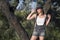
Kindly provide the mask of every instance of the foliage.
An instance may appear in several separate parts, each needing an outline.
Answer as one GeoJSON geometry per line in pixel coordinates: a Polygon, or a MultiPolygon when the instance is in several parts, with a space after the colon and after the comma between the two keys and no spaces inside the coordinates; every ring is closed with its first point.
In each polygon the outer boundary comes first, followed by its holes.
{"type": "Polygon", "coordinates": [[[15,30],[13,29],[15,28],[10,27],[8,22],[5,16],[4,17],[0,11],[0,40],[20,40],[20,39],[15,30]]]}
{"type": "MultiPolygon", "coordinates": [[[[0,40],[20,40],[19,36],[15,30],[13,29],[15,28],[10,27],[8,22],[5,16],[4,17],[2,12],[0,12],[0,40]]],[[[60,12],[60,11],[55,11],[58,9],[56,8],[57,9],[53,8],[52,9],[52,10],[57,12],[56,13],[55,15],[55,12],[51,14],[54,15],[54,16],[52,21],[51,19],[51,21],[47,27],[46,28],[46,35],[45,40],[60,40],[60,32],[59,27],[60,29],[59,23],[60,25],[60,19],[55,19],[57,18],[54,19],[54,17],[58,17],[57,16],[60,18],[60,13],[59,15],[60,12]],[[56,15],[57,13],[58,15],[56,15]],[[58,22],[58,23],[57,24],[57,22],[58,22]]],[[[34,19],[33,21],[31,20],[32,21],[27,21],[26,18],[29,13],[30,12],[24,11],[22,11],[18,10],[17,12],[17,9],[14,13],[18,20],[28,33],[29,37],[31,37],[33,28],[34,28],[34,21],[33,23],[34,19]]],[[[13,3],[11,3],[11,7],[13,5],[15,8],[17,4],[16,1],[13,3]]],[[[38,2],[40,2],[39,0],[38,2]]]]}

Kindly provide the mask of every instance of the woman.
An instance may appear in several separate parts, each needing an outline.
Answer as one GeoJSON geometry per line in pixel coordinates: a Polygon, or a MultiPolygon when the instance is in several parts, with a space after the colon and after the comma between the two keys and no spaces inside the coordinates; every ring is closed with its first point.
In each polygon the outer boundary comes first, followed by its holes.
{"type": "Polygon", "coordinates": [[[32,36],[30,40],[36,40],[38,36],[39,38],[39,40],[44,40],[45,32],[45,26],[47,26],[51,18],[52,17],[48,14],[49,15],[44,14],[43,8],[42,7],[38,7],[36,10],[37,14],[32,14],[36,11],[34,10],[32,10],[30,14],[27,16],[27,20],[30,20],[35,18],[36,20],[35,25],[32,36]],[[48,17],[47,21],[46,19],[46,15],[48,17]],[[46,21],[45,23],[45,19],[46,21]]]}

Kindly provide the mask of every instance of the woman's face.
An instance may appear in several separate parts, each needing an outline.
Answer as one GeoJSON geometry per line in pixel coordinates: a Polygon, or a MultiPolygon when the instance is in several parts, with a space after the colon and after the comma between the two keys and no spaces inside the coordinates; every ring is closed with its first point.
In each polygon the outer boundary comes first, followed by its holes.
{"type": "Polygon", "coordinates": [[[38,14],[40,14],[42,11],[42,9],[37,9],[38,14]]]}

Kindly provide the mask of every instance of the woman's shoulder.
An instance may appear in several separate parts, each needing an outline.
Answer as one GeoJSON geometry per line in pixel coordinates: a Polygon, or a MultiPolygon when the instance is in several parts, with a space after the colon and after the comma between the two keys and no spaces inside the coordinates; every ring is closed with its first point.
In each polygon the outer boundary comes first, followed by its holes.
{"type": "Polygon", "coordinates": [[[51,17],[51,15],[50,14],[46,14],[46,17],[51,17]]]}
{"type": "Polygon", "coordinates": [[[44,16],[52,16],[49,14],[44,14],[44,16]]]}
{"type": "Polygon", "coordinates": [[[43,15],[46,16],[46,14],[43,15]]]}

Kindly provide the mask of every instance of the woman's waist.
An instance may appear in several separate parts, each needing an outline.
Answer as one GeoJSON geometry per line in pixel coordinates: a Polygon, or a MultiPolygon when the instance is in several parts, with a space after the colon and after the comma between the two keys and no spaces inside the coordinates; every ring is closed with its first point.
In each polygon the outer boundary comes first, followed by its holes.
{"type": "Polygon", "coordinates": [[[42,26],[45,24],[43,23],[36,23],[37,25],[42,26]]]}
{"type": "Polygon", "coordinates": [[[35,24],[35,27],[45,27],[44,23],[43,25],[39,25],[35,24]]]}
{"type": "Polygon", "coordinates": [[[36,25],[34,28],[38,30],[41,29],[43,29],[44,31],[45,27],[44,25],[36,25]]]}

